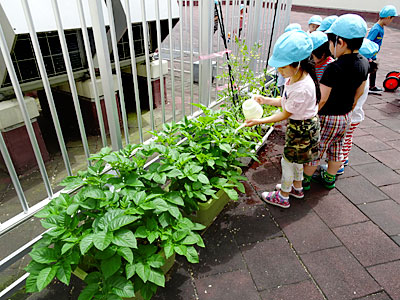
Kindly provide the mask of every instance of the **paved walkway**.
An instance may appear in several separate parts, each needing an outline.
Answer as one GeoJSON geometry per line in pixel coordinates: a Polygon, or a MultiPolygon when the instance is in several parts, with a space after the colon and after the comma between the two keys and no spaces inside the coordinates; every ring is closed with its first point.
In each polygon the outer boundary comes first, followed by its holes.
{"type": "MultiPolygon", "coordinates": [[[[360,299],[377,300],[400,299],[400,97],[398,93],[385,93],[381,96],[369,96],[364,107],[367,117],[355,134],[355,144],[350,157],[350,164],[337,182],[337,188],[328,191],[315,184],[304,200],[291,200],[291,209],[285,210],[265,205],[260,200],[260,192],[273,188],[280,179],[280,161],[284,139],[284,126],[278,126],[260,153],[260,163],[253,163],[245,173],[249,180],[246,186],[246,192],[237,203],[231,203],[207,231],[204,236],[207,247],[200,252],[200,264],[190,265],[180,259],[169,274],[170,280],[154,299],[211,300],[275,300],[360,299]]],[[[386,73],[392,70],[400,70],[400,51],[398,47],[400,31],[385,28],[385,37],[379,57],[381,61],[377,82],[381,84],[386,73]]],[[[28,299],[76,299],[77,288],[64,288],[57,284],[40,295],[33,295],[28,299]]],[[[306,23],[310,15],[292,12],[292,22],[306,23]]]]}
{"type": "MultiPolygon", "coordinates": [[[[260,200],[261,191],[272,189],[280,178],[280,161],[284,139],[284,127],[277,128],[260,154],[261,163],[253,163],[245,173],[249,180],[246,191],[239,202],[231,204],[205,234],[206,248],[200,252],[201,263],[197,265],[189,265],[183,262],[177,267],[165,289],[159,293],[156,299],[265,300],[363,299],[374,300],[400,299],[400,101],[398,93],[385,93],[381,96],[369,96],[364,107],[367,117],[356,132],[354,141],[355,145],[350,156],[350,164],[337,182],[337,187],[330,192],[315,184],[304,200],[291,200],[291,209],[285,210],[265,205],[260,200]]],[[[380,66],[378,73],[377,84],[381,85],[386,73],[392,70],[400,70],[400,51],[398,47],[400,31],[388,28],[385,32],[382,50],[379,54],[380,66]]],[[[305,24],[311,15],[293,12],[291,21],[305,24]]]]}

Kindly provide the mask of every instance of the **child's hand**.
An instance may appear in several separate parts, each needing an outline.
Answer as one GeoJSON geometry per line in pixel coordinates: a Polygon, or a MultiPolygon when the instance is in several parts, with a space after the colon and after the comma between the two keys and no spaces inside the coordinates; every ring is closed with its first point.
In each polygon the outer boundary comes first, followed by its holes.
{"type": "Polygon", "coordinates": [[[264,97],[260,95],[255,95],[254,94],[253,99],[259,103],[260,104],[264,104],[264,97]]]}
{"type": "Polygon", "coordinates": [[[249,119],[251,120],[246,120],[245,122],[245,126],[247,127],[251,127],[257,125],[262,124],[262,120],[260,119],[249,119]]]}

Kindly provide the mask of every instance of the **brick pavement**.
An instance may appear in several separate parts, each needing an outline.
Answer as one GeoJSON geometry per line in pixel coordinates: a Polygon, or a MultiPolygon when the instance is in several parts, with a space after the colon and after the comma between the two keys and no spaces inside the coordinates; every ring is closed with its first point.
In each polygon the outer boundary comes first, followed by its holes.
{"type": "MultiPolygon", "coordinates": [[[[355,146],[350,156],[350,166],[346,167],[345,175],[339,177],[335,190],[327,191],[315,184],[303,200],[292,200],[290,209],[286,210],[264,205],[259,198],[262,191],[273,188],[280,178],[280,159],[283,147],[284,127],[278,125],[260,154],[261,163],[254,162],[245,173],[249,180],[246,184],[246,192],[237,203],[231,203],[204,234],[206,248],[200,250],[200,264],[191,265],[179,259],[170,273],[166,288],[158,292],[154,299],[174,299],[253,300],[282,299],[286,300],[353,299],[377,300],[400,299],[400,167],[399,163],[400,139],[400,97],[398,93],[385,93],[381,96],[369,96],[365,106],[367,118],[356,131],[355,146]]],[[[377,83],[381,84],[386,73],[394,69],[400,70],[400,51],[396,44],[400,39],[400,31],[389,27],[386,31],[382,49],[378,56],[380,60],[377,83]]],[[[292,12],[291,21],[306,24],[310,14],[292,12]]],[[[51,289],[42,295],[31,299],[54,299],[51,289]]],[[[65,292],[59,299],[73,299],[65,292]]]]}

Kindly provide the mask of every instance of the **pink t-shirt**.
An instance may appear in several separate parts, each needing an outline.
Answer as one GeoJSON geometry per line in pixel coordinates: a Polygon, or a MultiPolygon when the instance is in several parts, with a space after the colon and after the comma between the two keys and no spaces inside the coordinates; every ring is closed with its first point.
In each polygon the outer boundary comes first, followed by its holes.
{"type": "Polygon", "coordinates": [[[318,106],[316,100],[316,88],[313,80],[309,74],[304,79],[296,82],[290,85],[290,79],[286,81],[284,94],[282,98],[282,107],[287,111],[293,114],[288,118],[295,120],[304,120],[309,119],[317,115],[318,111],[318,106]]]}

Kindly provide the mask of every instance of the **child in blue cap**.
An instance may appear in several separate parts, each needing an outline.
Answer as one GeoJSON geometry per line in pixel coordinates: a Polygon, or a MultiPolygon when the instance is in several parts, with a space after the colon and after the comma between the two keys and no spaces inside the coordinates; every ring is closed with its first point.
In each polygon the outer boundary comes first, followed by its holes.
{"type": "Polygon", "coordinates": [[[321,16],[317,15],[314,15],[309,19],[308,24],[308,29],[307,33],[310,33],[318,29],[318,28],[321,24],[322,20],[321,16]]]}
{"type": "Polygon", "coordinates": [[[320,80],[322,76],[324,71],[329,63],[333,62],[335,60],[331,57],[331,53],[329,49],[329,43],[328,38],[326,34],[320,31],[315,31],[310,34],[310,36],[313,42],[313,48],[312,57],[314,61],[315,65],[315,72],[318,80],[320,80]]]}
{"type": "MultiPolygon", "coordinates": [[[[367,79],[367,83],[365,86],[364,91],[362,95],[358,100],[356,105],[353,110],[351,117],[351,123],[346,132],[344,141],[343,154],[343,163],[337,174],[344,174],[344,166],[348,166],[348,160],[349,154],[352,148],[353,134],[355,130],[364,119],[365,115],[363,109],[363,105],[367,99],[368,95],[368,91],[369,87],[368,82],[369,79],[367,79]]],[[[376,55],[379,50],[379,46],[375,43],[366,38],[365,37],[361,47],[359,50],[359,53],[368,59],[376,55]]]]}
{"type": "Polygon", "coordinates": [[[353,14],[346,14],[339,17],[326,32],[327,33],[331,52],[337,60],[329,64],[326,68],[320,81],[321,95],[321,100],[319,104],[319,113],[321,129],[320,154],[319,158],[305,165],[303,187],[306,190],[310,189],[310,180],[322,183],[326,188],[330,189],[335,188],[336,174],[342,164],[343,158],[343,146],[346,129],[350,121],[351,112],[355,106],[358,99],[363,93],[367,78],[369,65],[367,59],[359,54],[358,50],[361,46],[367,31],[367,27],[366,23],[360,16],[353,14]],[[327,170],[322,169],[318,175],[313,175],[322,157],[326,152],[328,163],[327,170]]]}
{"type": "Polygon", "coordinates": [[[318,157],[319,139],[318,103],[320,98],[319,84],[315,74],[313,65],[309,57],[312,51],[312,41],[309,35],[303,31],[290,31],[281,35],[276,42],[272,56],[268,61],[269,65],[276,68],[287,79],[283,97],[278,99],[260,96],[254,97],[259,103],[282,107],[282,111],[266,118],[249,120],[246,121],[246,126],[252,126],[265,123],[273,123],[288,119],[285,140],[285,144],[283,156],[281,160],[282,172],[281,184],[276,185],[277,191],[262,193],[262,198],[266,203],[285,208],[290,208],[289,195],[298,198],[304,198],[302,185],[303,173],[303,164],[312,161],[318,157]]]}
{"type": "Polygon", "coordinates": [[[319,26],[317,30],[320,31],[324,32],[324,31],[328,30],[333,23],[339,17],[336,15],[332,15],[323,19],[320,26],[319,26]]]}
{"type": "MultiPolygon", "coordinates": [[[[388,26],[393,20],[395,16],[398,16],[396,8],[392,5],[388,5],[383,7],[379,14],[379,19],[377,23],[371,28],[367,37],[370,40],[378,44],[380,50],[384,34],[384,26],[388,26]]],[[[376,86],[376,74],[378,67],[376,60],[376,55],[369,59],[371,72],[370,77],[370,86],[369,91],[373,94],[379,94],[384,90],[376,86]]]]}

